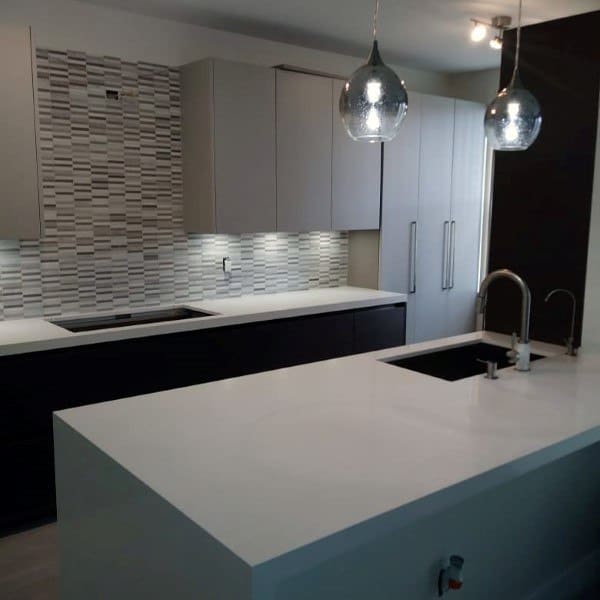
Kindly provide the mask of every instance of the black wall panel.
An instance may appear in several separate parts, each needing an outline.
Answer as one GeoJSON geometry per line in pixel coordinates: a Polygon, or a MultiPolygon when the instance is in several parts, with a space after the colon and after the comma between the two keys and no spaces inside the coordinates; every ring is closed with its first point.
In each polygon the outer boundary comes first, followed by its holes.
{"type": "MultiPolygon", "coordinates": [[[[524,277],[533,292],[532,338],[562,344],[570,325],[570,300],[565,296],[554,297],[546,304],[543,299],[549,290],[559,287],[571,289],[578,298],[577,340],[580,340],[584,294],[597,127],[600,68],[600,11],[525,27],[522,32],[520,71],[524,85],[536,96],[542,108],[543,122],[540,135],[531,148],[523,152],[495,152],[492,221],[490,244],[490,270],[508,267],[524,277]]],[[[520,303],[518,288],[509,282],[495,282],[489,293],[487,329],[509,333],[518,328],[520,303]]],[[[514,62],[515,30],[506,33],[502,57],[501,80],[503,87],[509,81],[514,62]]]]}

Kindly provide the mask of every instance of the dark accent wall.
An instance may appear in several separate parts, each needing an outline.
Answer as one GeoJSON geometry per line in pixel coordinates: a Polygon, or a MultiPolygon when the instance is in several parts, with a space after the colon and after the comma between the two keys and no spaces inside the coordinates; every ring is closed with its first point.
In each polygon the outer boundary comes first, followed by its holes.
{"type": "MultiPolygon", "coordinates": [[[[600,69],[600,11],[588,13],[526,27],[522,30],[520,72],[524,85],[536,96],[542,108],[543,122],[539,137],[530,149],[523,152],[495,152],[492,221],[490,244],[490,270],[507,267],[524,277],[532,291],[532,338],[561,344],[568,333],[570,321],[570,302],[566,296],[553,297],[546,305],[543,298],[552,288],[562,287],[570,289],[576,294],[579,306],[576,338],[580,341],[584,296],[597,128],[600,69]]],[[[490,292],[486,327],[491,330],[509,333],[518,328],[520,303],[518,289],[508,281],[495,282],[490,292]]],[[[516,35],[513,29],[506,34],[502,56],[501,79],[502,87],[508,83],[513,68],[516,35]]]]}

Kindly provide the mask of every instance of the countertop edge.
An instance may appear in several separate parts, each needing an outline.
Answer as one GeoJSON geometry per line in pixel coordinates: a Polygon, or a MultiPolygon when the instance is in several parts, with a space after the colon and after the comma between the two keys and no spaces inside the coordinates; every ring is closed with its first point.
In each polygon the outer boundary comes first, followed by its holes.
{"type": "MultiPolygon", "coordinates": [[[[350,294],[358,292],[366,294],[372,293],[372,297],[328,300],[316,299],[312,302],[279,308],[252,309],[247,312],[240,311],[222,312],[210,317],[140,325],[78,333],[72,333],[57,326],[42,318],[4,321],[14,328],[21,324],[25,327],[36,322],[49,328],[56,328],[56,336],[40,335],[40,339],[26,339],[22,341],[4,343],[0,342],[0,356],[7,356],[109,342],[186,332],[258,322],[305,316],[403,303],[407,302],[407,294],[395,293],[348,286],[342,286],[338,288],[317,288],[299,292],[299,294],[316,293],[326,293],[336,290],[350,294]]],[[[206,310],[213,313],[212,306],[234,300],[241,301],[245,298],[255,301],[263,296],[270,300],[277,299],[278,293],[243,297],[215,299],[203,301],[188,301],[172,304],[174,305],[206,310]]],[[[2,322],[0,322],[0,340],[2,333],[2,322]]],[[[59,318],[72,318],[72,315],[66,315],[59,318]]],[[[285,292],[286,295],[295,293],[285,292]]]]}
{"type": "Polygon", "coordinates": [[[365,544],[413,522],[450,508],[473,497],[509,482],[515,479],[600,442],[600,426],[596,426],[561,441],[518,458],[400,506],[385,513],[377,515],[287,552],[252,565],[257,576],[283,578],[292,576],[300,563],[306,569],[365,544]]]}

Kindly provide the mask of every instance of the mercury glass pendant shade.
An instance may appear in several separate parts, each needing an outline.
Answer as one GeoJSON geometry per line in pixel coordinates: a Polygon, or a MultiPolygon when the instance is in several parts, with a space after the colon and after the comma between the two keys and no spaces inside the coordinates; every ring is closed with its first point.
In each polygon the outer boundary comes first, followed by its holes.
{"type": "Polygon", "coordinates": [[[485,115],[485,131],[489,142],[492,148],[503,151],[520,151],[528,149],[536,139],[541,129],[542,117],[540,105],[534,96],[521,85],[520,79],[517,73],[507,88],[502,89],[487,107],[485,115]]]}
{"type": "Polygon", "coordinates": [[[540,105],[532,93],[523,87],[518,71],[520,47],[522,0],[519,0],[519,11],[514,69],[509,85],[498,93],[486,109],[484,120],[485,131],[488,141],[493,149],[501,151],[521,151],[526,150],[534,143],[541,129],[542,117],[540,105]]]}
{"type": "Polygon", "coordinates": [[[384,64],[379,53],[377,40],[374,40],[372,50],[367,63],[354,72],[343,87],[339,101],[340,114],[346,130],[351,138],[358,141],[379,142],[387,142],[392,140],[398,132],[400,125],[406,114],[408,106],[408,100],[406,88],[395,72],[384,64]]]}

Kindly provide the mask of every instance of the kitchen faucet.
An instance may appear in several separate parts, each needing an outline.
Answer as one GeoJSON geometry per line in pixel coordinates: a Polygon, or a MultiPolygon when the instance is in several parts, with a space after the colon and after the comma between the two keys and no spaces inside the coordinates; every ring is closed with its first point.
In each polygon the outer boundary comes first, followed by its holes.
{"type": "Polygon", "coordinates": [[[548,293],[545,299],[546,303],[554,295],[558,293],[563,293],[569,295],[572,301],[572,310],[571,319],[570,336],[565,340],[568,355],[573,356],[577,356],[577,350],[575,346],[574,337],[575,323],[577,304],[576,297],[572,291],[562,288],[557,288],[548,293]]]}
{"type": "Polygon", "coordinates": [[[521,291],[522,296],[521,315],[521,326],[519,343],[517,344],[513,333],[512,351],[507,352],[507,356],[515,363],[515,368],[519,371],[530,371],[530,353],[529,332],[531,301],[531,294],[529,288],[523,279],[518,275],[507,269],[501,269],[489,273],[486,278],[482,281],[477,297],[477,311],[479,328],[483,329],[483,322],[487,301],[487,297],[489,285],[494,281],[500,278],[505,278],[509,279],[518,285],[521,291]]]}

